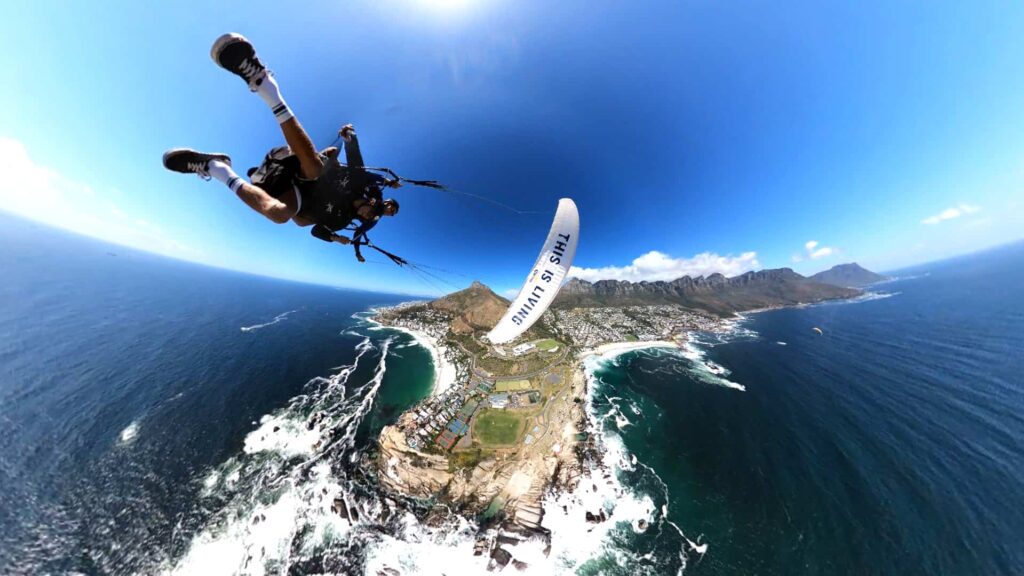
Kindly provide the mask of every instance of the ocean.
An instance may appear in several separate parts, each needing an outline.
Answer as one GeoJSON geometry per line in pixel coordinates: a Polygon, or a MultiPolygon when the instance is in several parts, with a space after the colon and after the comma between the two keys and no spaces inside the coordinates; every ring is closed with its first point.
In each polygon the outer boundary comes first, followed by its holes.
{"type": "MultiPolygon", "coordinates": [[[[431,389],[431,355],[408,335],[366,321],[370,308],[410,299],[261,278],[169,260],[3,217],[0,228],[0,574],[269,573],[469,574],[483,571],[487,559],[472,555],[479,525],[436,503],[404,500],[381,494],[371,470],[372,437],[431,389]]],[[[512,551],[536,573],[625,574],[1013,574],[1024,568],[1019,536],[1024,530],[1024,430],[1022,384],[1024,245],[900,272],[905,278],[874,287],[868,299],[748,315],[727,334],[695,334],[686,350],[653,349],[588,359],[590,432],[605,468],[593,467],[576,493],[551,493],[545,508],[551,543],[533,542],[512,551]],[[583,509],[605,508],[610,521],[587,523],[583,509]]]]}
{"type": "MultiPolygon", "coordinates": [[[[305,426],[287,417],[290,411],[303,417],[315,411],[347,410],[353,422],[338,422],[339,429],[359,444],[429,392],[433,377],[430,354],[402,332],[372,329],[360,316],[373,306],[398,303],[410,297],[334,289],[223,271],[162,258],[4,217],[0,230],[0,438],[0,573],[134,573],[176,569],[194,543],[260,503],[285,494],[284,486],[297,474],[293,456],[306,457],[310,451],[305,426]],[[326,406],[320,403],[325,389],[343,387],[345,381],[359,385],[326,406]],[[386,356],[386,370],[373,385],[386,356]]],[[[235,569],[229,564],[198,560],[211,573],[219,568],[235,569]]],[[[286,531],[301,527],[288,518],[286,531]]]]}
{"type": "MultiPolygon", "coordinates": [[[[621,440],[639,464],[624,472],[625,482],[669,505],[669,515],[690,537],[709,545],[705,556],[690,554],[686,574],[1021,574],[1024,564],[1024,394],[1024,244],[1020,244],[899,272],[902,278],[870,287],[871,295],[857,300],[751,314],[727,336],[701,334],[687,351],[644,350],[607,359],[592,368],[596,389],[594,407],[608,436],[621,440]]],[[[679,539],[664,537],[645,543],[664,557],[679,539]]]]}

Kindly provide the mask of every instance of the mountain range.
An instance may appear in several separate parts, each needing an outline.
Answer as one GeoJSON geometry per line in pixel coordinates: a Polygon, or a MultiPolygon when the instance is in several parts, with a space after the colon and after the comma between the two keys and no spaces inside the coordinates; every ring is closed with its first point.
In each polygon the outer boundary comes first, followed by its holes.
{"type": "Polygon", "coordinates": [[[780,268],[749,272],[730,278],[718,273],[696,277],[684,276],[672,281],[636,282],[609,280],[590,282],[574,278],[564,285],[554,303],[555,307],[590,307],[657,304],[675,304],[723,315],[757,309],[809,303],[852,297],[861,294],[859,290],[818,282],[803,276],[788,268],[780,268]]]}
{"type": "MultiPolygon", "coordinates": [[[[553,305],[560,308],[672,304],[703,310],[724,316],[743,311],[811,303],[857,296],[862,292],[851,286],[863,286],[886,278],[854,263],[839,265],[807,278],[788,268],[769,269],[728,277],[718,273],[696,277],[684,276],[671,281],[635,282],[612,280],[588,281],[572,278],[562,288],[553,305]]],[[[470,287],[432,301],[427,306],[454,314],[452,328],[457,334],[492,328],[504,313],[510,302],[475,280],[470,287]]]]}

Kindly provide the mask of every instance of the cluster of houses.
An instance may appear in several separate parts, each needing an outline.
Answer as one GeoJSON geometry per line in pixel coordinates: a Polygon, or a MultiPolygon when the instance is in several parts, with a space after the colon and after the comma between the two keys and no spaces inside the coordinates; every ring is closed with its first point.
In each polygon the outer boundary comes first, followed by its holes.
{"type": "Polygon", "coordinates": [[[655,305],[651,306],[640,306],[597,308],[584,308],[549,310],[547,314],[552,316],[548,323],[555,326],[578,346],[595,346],[603,343],[624,341],[632,339],[645,340],[656,340],[669,337],[677,333],[695,330],[715,330],[721,322],[716,317],[670,305],[655,305]]]}
{"type": "Polygon", "coordinates": [[[432,443],[447,451],[453,447],[461,437],[469,432],[469,423],[474,413],[483,405],[495,386],[489,382],[481,381],[469,386],[452,387],[441,395],[427,399],[415,409],[414,418],[407,422],[403,430],[406,435],[408,445],[414,449],[420,449],[432,443]]]}

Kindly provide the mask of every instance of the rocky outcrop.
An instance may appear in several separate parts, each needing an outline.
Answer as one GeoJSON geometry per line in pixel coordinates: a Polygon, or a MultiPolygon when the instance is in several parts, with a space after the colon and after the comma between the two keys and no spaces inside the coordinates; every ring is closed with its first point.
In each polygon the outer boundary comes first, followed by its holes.
{"type": "Polygon", "coordinates": [[[378,460],[381,482],[388,488],[396,492],[419,498],[429,498],[441,492],[451,481],[453,476],[448,470],[448,461],[446,457],[419,452],[410,448],[403,432],[396,426],[387,426],[382,431],[379,438],[380,454],[378,460]]]}
{"type": "Polygon", "coordinates": [[[450,472],[447,457],[415,451],[407,445],[404,432],[390,425],[382,431],[380,438],[380,456],[377,461],[380,480],[388,489],[405,495],[423,499],[438,497],[456,504],[461,508],[475,513],[483,510],[496,498],[500,498],[507,513],[515,524],[527,529],[539,528],[541,516],[541,502],[544,492],[558,466],[558,459],[553,457],[545,458],[510,459],[500,463],[492,459],[483,460],[472,468],[450,472]]]}
{"type": "Polygon", "coordinates": [[[601,280],[593,283],[573,278],[561,290],[553,305],[559,307],[590,307],[665,304],[676,304],[724,315],[747,310],[790,305],[856,296],[860,291],[816,282],[804,277],[787,267],[750,272],[730,278],[717,274],[695,277],[685,276],[672,281],[640,282],[601,280]]]}
{"type": "MultiPolygon", "coordinates": [[[[507,526],[527,533],[542,532],[541,524],[543,517],[542,501],[550,485],[568,485],[576,480],[582,472],[575,437],[584,418],[582,406],[574,404],[563,421],[549,423],[560,435],[557,450],[543,451],[528,446],[516,452],[482,460],[470,468],[451,471],[447,456],[422,452],[409,447],[406,436],[402,430],[415,416],[410,412],[402,415],[397,425],[385,427],[379,437],[379,453],[375,463],[380,481],[384,487],[393,492],[422,499],[437,498],[455,505],[457,509],[474,514],[484,511],[496,499],[501,502],[507,526]]],[[[577,396],[585,393],[585,379],[581,370],[574,375],[570,394],[577,396]]],[[[339,510],[343,510],[343,504],[334,503],[339,510]]]]}

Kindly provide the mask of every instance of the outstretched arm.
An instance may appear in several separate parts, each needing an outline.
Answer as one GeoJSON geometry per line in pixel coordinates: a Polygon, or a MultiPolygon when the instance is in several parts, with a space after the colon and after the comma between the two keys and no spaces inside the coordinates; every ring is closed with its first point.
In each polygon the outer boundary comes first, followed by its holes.
{"type": "Polygon", "coordinates": [[[352,125],[348,124],[341,129],[339,134],[344,141],[344,145],[350,181],[352,188],[360,193],[366,188],[368,183],[367,176],[367,172],[363,169],[365,165],[359,147],[358,138],[352,125]]]}
{"type": "Polygon", "coordinates": [[[342,244],[353,244],[355,255],[359,262],[365,262],[365,258],[362,256],[360,248],[362,244],[366,242],[365,238],[361,240],[358,235],[358,232],[354,235],[352,240],[344,236],[338,235],[322,224],[316,224],[311,231],[312,235],[317,238],[327,242],[336,242],[342,244]]]}
{"type": "Polygon", "coordinates": [[[352,168],[360,168],[365,166],[362,158],[356,133],[351,123],[342,128],[339,134],[344,141],[347,165],[352,168]]]}
{"type": "Polygon", "coordinates": [[[321,224],[317,224],[311,229],[311,234],[315,237],[326,242],[332,242],[334,241],[333,237],[335,233],[325,226],[321,224]]]}
{"type": "Polygon", "coordinates": [[[369,240],[366,235],[378,222],[374,220],[373,220],[362,223],[353,233],[352,240],[353,244],[358,245],[368,244],[369,240]]]}
{"type": "Polygon", "coordinates": [[[316,224],[311,231],[312,236],[327,242],[337,242],[343,244],[348,244],[352,242],[349,239],[335,233],[327,227],[322,224],[316,224]]]}

